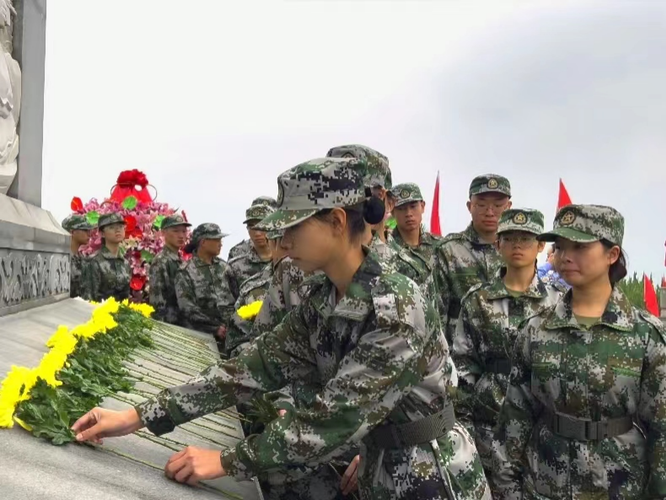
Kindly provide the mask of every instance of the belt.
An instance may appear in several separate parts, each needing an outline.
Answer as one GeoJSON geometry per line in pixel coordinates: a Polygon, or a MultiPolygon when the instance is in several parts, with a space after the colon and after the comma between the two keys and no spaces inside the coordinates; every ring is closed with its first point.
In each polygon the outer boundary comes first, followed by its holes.
{"type": "Polygon", "coordinates": [[[405,448],[432,441],[442,436],[453,429],[456,420],[453,405],[448,402],[445,407],[439,412],[415,421],[402,424],[384,424],[372,430],[368,437],[372,444],[378,448],[388,449],[405,448]]]}
{"type": "Polygon", "coordinates": [[[622,435],[629,431],[633,426],[633,416],[627,416],[604,420],[596,421],[574,417],[569,415],[549,410],[545,410],[543,416],[544,421],[552,432],[566,438],[582,441],[599,441],[611,437],[622,435]]]}
{"type": "Polygon", "coordinates": [[[509,375],[511,371],[512,365],[510,360],[505,358],[496,358],[488,361],[486,364],[488,371],[496,374],[500,374],[509,375]]]}

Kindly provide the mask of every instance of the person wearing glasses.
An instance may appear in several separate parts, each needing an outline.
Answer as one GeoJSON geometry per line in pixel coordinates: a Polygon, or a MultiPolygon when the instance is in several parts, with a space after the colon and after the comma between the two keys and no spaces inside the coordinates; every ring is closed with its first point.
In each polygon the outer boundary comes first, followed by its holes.
{"type": "Polygon", "coordinates": [[[495,244],[499,219],[503,212],[511,206],[511,188],[509,180],[504,177],[493,174],[476,176],[472,181],[469,190],[469,199],[467,206],[473,221],[464,231],[447,235],[438,247],[435,257],[435,276],[440,298],[438,305],[448,344],[452,345],[460,309],[460,301],[473,285],[489,281],[499,271],[501,260],[495,244]]]}
{"type": "Polygon", "coordinates": [[[556,304],[563,294],[563,288],[544,283],[537,277],[536,266],[537,255],[543,250],[545,243],[537,241],[537,236],[544,232],[544,216],[540,211],[529,209],[507,209],[499,220],[497,246],[503,262],[500,273],[488,283],[474,285],[463,299],[452,351],[452,357],[459,376],[458,392],[461,396],[456,406],[456,413],[459,421],[466,425],[475,442],[492,489],[492,445],[494,430],[506,392],[511,366],[510,356],[520,327],[529,318],[556,304]]]}

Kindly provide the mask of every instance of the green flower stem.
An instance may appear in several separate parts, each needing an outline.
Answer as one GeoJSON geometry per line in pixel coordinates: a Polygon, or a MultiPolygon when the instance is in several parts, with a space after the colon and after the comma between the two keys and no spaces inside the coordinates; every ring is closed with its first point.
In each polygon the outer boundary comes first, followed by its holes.
{"type": "Polygon", "coordinates": [[[193,370],[195,375],[200,372],[204,369],[210,365],[197,364],[179,359],[178,360],[170,357],[164,356],[160,356],[158,353],[150,352],[144,349],[137,349],[137,353],[144,355],[148,355],[159,360],[167,363],[170,368],[174,365],[180,368],[185,369],[189,369],[193,370]]]}
{"type": "MultiPolygon", "coordinates": [[[[210,348],[192,349],[185,347],[180,348],[180,345],[179,348],[176,352],[179,354],[183,353],[200,357],[201,356],[205,356],[211,360],[215,360],[215,355],[210,348]]],[[[154,339],[155,345],[166,350],[174,351],[172,342],[171,344],[163,340],[154,339]]]]}

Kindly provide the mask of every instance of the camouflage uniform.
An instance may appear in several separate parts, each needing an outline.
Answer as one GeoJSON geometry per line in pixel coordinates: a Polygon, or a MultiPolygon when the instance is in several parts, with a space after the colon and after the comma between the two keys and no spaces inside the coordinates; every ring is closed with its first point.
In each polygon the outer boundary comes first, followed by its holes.
{"type": "MultiPolygon", "coordinates": [[[[424,300],[416,284],[401,274],[384,274],[374,254],[369,252],[340,301],[335,303],[335,287],[326,276],[314,276],[310,296],[274,330],[258,338],[236,358],[211,367],[187,384],[163,391],[155,398],[136,407],[145,425],[156,434],[170,432],[174,426],[292,383],[299,388],[294,392],[295,404],[285,415],[268,424],[262,434],[250,436],[232,449],[223,450],[221,460],[227,474],[241,479],[292,466],[325,464],[361,443],[361,458],[358,475],[361,499],[445,499],[451,489],[459,499],[491,498],[472,439],[461,425],[446,419],[448,426],[437,426],[437,432],[423,432],[417,444],[394,443],[381,437],[382,433],[401,435],[407,440],[406,428],[393,426],[436,415],[450,407],[447,394],[447,350],[443,335],[431,326],[437,314],[424,300]],[[376,427],[387,423],[390,429],[376,427]]],[[[289,228],[327,208],[355,205],[365,200],[365,192],[352,160],[325,158],[299,165],[279,176],[280,209],[260,223],[264,230],[289,228]]]]}
{"type": "MultiPolygon", "coordinates": [[[[178,306],[181,312],[183,325],[194,330],[215,335],[222,324],[222,311],[221,307],[223,275],[225,270],[225,264],[220,258],[214,257],[210,265],[205,262],[195,254],[191,259],[183,263],[176,274],[175,285],[178,306]]],[[[216,239],[223,238],[228,235],[222,233],[218,225],[210,223],[200,224],[193,232],[192,237],[193,244],[205,239],[216,239]]]]}
{"type": "MultiPolygon", "coordinates": [[[[130,298],[131,265],[123,255],[114,256],[104,244],[98,251],[89,258],[87,263],[83,268],[81,280],[81,297],[98,303],[111,297],[119,301],[130,298]]],[[[117,213],[100,215],[98,222],[98,229],[101,230],[107,226],[120,223],[125,224],[124,219],[117,213]]]]}
{"type": "MultiPolygon", "coordinates": [[[[457,416],[475,438],[476,445],[492,486],[491,467],[491,451],[494,429],[505,395],[511,366],[510,359],[519,329],[526,320],[552,306],[561,298],[562,289],[541,283],[536,273],[529,288],[518,296],[512,295],[506,287],[502,276],[498,276],[489,283],[474,285],[463,299],[452,351],[452,357],[458,371],[460,400],[456,407],[457,416]]],[[[538,235],[542,233],[544,225],[543,214],[536,210],[509,209],[503,213],[499,223],[498,234],[509,231],[522,231],[538,235]]]]}
{"type": "MultiPolygon", "coordinates": [[[[421,257],[431,268],[433,268],[435,259],[434,255],[437,247],[442,238],[431,234],[422,227],[420,236],[419,245],[413,249],[415,253],[421,257]]],[[[395,202],[395,208],[412,202],[424,201],[419,187],[413,183],[405,183],[394,186],[391,190],[391,194],[395,202]]],[[[398,227],[396,227],[392,233],[393,240],[398,247],[407,248],[412,248],[403,240],[398,227]]]]}
{"type": "MultiPolygon", "coordinates": [[[[556,306],[531,319],[518,336],[507,394],[500,415],[495,451],[497,463],[496,481],[501,487],[501,498],[618,499],[666,498],[666,330],[658,319],[632,306],[619,287],[615,286],[604,313],[594,325],[586,327],[579,323],[571,308],[572,290],[556,306]]],[[[578,243],[603,239],[621,246],[624,224],[622,216],[612,208],[593,205],[570,205],[557,212],[552,232],[541,235],[545,241],[559,236],[578,243]]]]}
{"type": "MultiPolygon", "coordinates": [[[[165,244],[163,248],[154,258],[150,264],[149,271],[149,303],[156,309],[153,315],[154,319],[176,325],[180,324],[180,315],[175,288],[175,277],[183,261],[178,251],[173,250],[165,244]]],[[[164,218],[161,225],[161,230],[179,226],[192,226],[182,216],[176,214],[164,218]]]]}
{"type": "MultiPolygon", "coordinates": [[[[241,255],[249,253],[252,249],[252,243],[250,239],[244,240],[232,247],[229,251],[228,256],[228,260],[241,255]]],[[[261,196],[252,200],[251,206],[259,205],[263,205],[275,209],[277,205],[276,204],[276,200],[270,197],[265,196],[261,196]]]]}
{"type": "MultiPolygon", "coordinates": [[[[241,284],[239,297],[235,304],[235,310],[237,311],[242,307],[250,304],[256,301],[263,301],[270,285],[273,279],[275,269],[280,261],[267,264],[261,272],[251,277],[241,284]]],[[[253,320],[244,320],[236,312],[232,316],[228,328],[225,341],[227,352],[230,357],[235,357],[246,347],[247,347],[253,338],[253,320]]],[[[274,232],[267,235],[269,239],[275,239],[283,237],[281,232],[274,232]]]]}
{"type": "MultiPolygon", "coordinates": [[[[222,324],[228,328],[235,311],[235,304],[239,297],[241,284],[256,274],[261,273],[270,261],[263,260],[253,247],[248,253],[241,254],[229,260],[223,277],[221,301],[223,320],[222,324]]],[[[246,212],[246,224],[253,220],[261,220],[275,210],[266,205],[253,205],[246,212]]]]}
{"type": "MultiPolygon", "coordinates": [[[[452,344],[457,322],[459,316],[461,299],[473,285],[487,282],[497,274],[501,265],[501,260],[498,252],[493,244],[481,241],[479,236],[471,223],[466,230],[460,233],[453,233],[446,236],[438,247],[435,256],[435,268],[437,288],[440,296],[439,307],[441,316],[445,330],[447,341],[452,344]]],[[[506,178],[491,174],[476,177],[470,185],[469,196],[494,192],[510,196],[510,184],[506,178]]]]}
{"type": "MultiPolygon", "coordinates": [[[[70,297],[74,298],[81,295],[81,278],[84,264],[87,262],[87,258],[79,252],[70,255],[70,297]]],[[[88,223],[85,217],[77,214],[73,214],[64,219],[61,225],[67,231],[71,234],[75,230],[91,231],[94,227],[88,223]]]]}

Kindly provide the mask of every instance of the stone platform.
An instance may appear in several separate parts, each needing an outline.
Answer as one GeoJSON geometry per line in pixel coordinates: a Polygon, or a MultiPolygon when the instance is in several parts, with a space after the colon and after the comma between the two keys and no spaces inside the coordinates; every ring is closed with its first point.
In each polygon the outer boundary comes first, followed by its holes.
{"type": "MultiPolygon", "coordinates": [[[[0,429],[0,499],[5,500],[69,500],[84,499],[107,500],[193,500],[241,498],[250,500],[263,498],[255,482],[237,482],[229,477],[206,483],[215,489],[197,489],[177,484],[167,479],[160,469],[175,451],[144,437],[135,435],[105,440],[104,446],[97,448],[74,444],[59,447],[34,437],[16,425],[13,429],[0,429]]],[[[60,324],[70,327],[87,322],[93,306],[79,299],[69,299],[64,301],[9,315],[0,318],[0,379],[10,369],[11,365],[36,366],[46,351],[45,342],[60,324]]],[[[177,442],[215,449],[235,445],[243,436],[240,424],[237,419],[216,415],[202,422],[195,433],[187,431],[188,425],[197,426],[198,420],[177,429],[164,437],[177,442]]],[[[213,342],[203,335],[188,330],[178,329],[186,338],[209,342],[212,354],[218,352],[213,342]]],[[[105,407],[120,409],[128,405],[110,398],[103,403],[105,407]]],[[[166,376],[173,376],[155,365],[155,370],[166,376]]],[[[139,382],[136,387],[148,391],[148,387],[141,387],[139,382]]]]}

